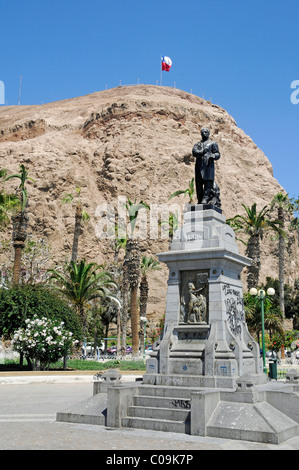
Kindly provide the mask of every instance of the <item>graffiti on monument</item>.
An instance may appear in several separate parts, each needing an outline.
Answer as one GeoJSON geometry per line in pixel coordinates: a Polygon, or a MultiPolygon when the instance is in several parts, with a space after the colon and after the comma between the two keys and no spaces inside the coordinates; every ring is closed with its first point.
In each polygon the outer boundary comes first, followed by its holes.
{"type": "Polygon", "coordinates": [[[233,287],[229,284],[224,284],[222,287],[225,297],[224,301],[229,324],[231,332],[236,336],[241,337],[242,329],[242,323],[244,322],[245,318],[243,299],[242,292],[236,288],[233,287]]]}

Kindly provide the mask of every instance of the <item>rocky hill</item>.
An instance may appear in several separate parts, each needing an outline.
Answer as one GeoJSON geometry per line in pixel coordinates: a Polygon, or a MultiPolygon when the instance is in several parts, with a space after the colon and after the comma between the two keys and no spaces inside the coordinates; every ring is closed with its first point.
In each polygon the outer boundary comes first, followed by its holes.
{"type": "MultiPolygon", "coordinates": [[[[216,180],[220,186],[223,214],[228,218],[243,211],[242,204],[251,205],[256,202],[259,210],[270,201],[275,194],[283,189],[273,176],[272,167],[267,157],[242,130],[238,128],[233,118],[223,109],[194,95],[175,89],[153,86],[137,86],[133,87],[121,87],[67,100],[34,106],[12,106],[0,108],[0,166],[14,173],[18,171],[20,162],[24,164],[36,182],[28,184],[30,203],[29,211],[30,221],[29,231],[35,239],[43,237],[50,243],[54,259],[59,260],[70,257],[74,219],[74,208],[63,204],[62,199],[65,194],[74,192],[76,186],[81,187],[81,199],[85,209],[91,216],[90,222],[85,228],[79,243],[79,256],[90,261],[103,262],[113,260],[113,249],[109,240],[99,238],[103,223],[102,211],[107,203],[114,208],[121,207],[121,199],[142,200],[149,204],[168,204],[168,197],[176,190],[186,188],[194,174],[193,146],[200,138],[200,129],[204,126],[210,129],[212,138],[218,141],[221,157],[216,166],[216,180]]],[[[151,273],[149,315],[164,313],[167,273],[164,269],[151,273]]],[[[277,262],[269,241],[264,248],[262,262],[262,280],[267,274],[277,278],[277,262]]],[[[145,253],[155,254],[168,248],[168,241],[159,239],[155,235],[142,241],[145,253]]],[[[287,268],[287,283],[295,278],[299,263],[294,255],[287,268]]],[[[182,205],[188,200],[181,196],[170,201],[182,205]]],[[[11,181],[5,188],[12,190],[16,182],[11,181]]],[[[240,251],[244,253],[244,247],[240,244],[240,251]]]]}

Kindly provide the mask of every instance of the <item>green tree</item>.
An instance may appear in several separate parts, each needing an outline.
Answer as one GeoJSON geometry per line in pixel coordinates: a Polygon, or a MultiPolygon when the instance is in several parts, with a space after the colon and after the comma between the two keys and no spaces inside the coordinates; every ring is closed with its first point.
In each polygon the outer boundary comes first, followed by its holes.
{"type": "Polygon", "coordinates": [[[286,218],[291,216],[293,212],[294,207],[291,202],[287,194],[284,194],[280,192],[274,196],[271,202],[271,209],[277,209],[277,220],[279,220],[281,225],[281,230],[278,231],[278,248],[279,270],[278,276],[279,280],[279,306],[282,313],[285,318],[284,284],[285,257],[285,240],[286,236],[285,227],[286,218]]]}
{"type": "Polygon", "coordinates": [[[79,323],[77,314],[73,308],[69,306],[65,299],[49,286],[41,284],[22,284],[18,285],[13,285],[8,289],[0,289],[0,335],[7,339],[12,338],[15,330],[26,326],[25,319],[31,319],[35,316],[41,318],[45,316],[51,319],[56,319],[60,321],[64,321],[65,325],[68,330],[73,332],[74,336],[79,339],[81,335],[81,327],[79,323]]]}
{"type": "Polygon", "coordinates": [[[28,172],[22,163],[20,166],[20,173],[16,174],[12,174],[4,177],[4,182],[14,178],[20,179],[20,184],[17,193],[20,197],[21,205],[21,210],[16,214],[12,217],[13,225],[13,244],[15,252],[12,280],[13,284],[18,284],[20,280],[21,263],[22,257],[22,253],[25,243],[27,236],[27,227],[29,219],[27,212],[28,193],[26,184],[29,180],[35,182],[32,178],[28,176],[28,172]]]}
{"type": "MultiPolygon", "coordinates": [[[[20,206],[20,201],[17,195],[7,194],[2,188],[0,191],[0,231],[4,230],[8,225],[10,221],[10,217],[13,212],[20,206]]],[[[4,182],[3,181],[7,173],[7,170],[0,169],[0,181],[4,182]]]]}
{"type": "Polygon", "coordinates": [[[293,331],[277,332],[271,337],[269,339],[267,343],[267,348],[274,351],[278,352],[282,349],[291,349],[292,345],[293,344],[295,340],[297,340],[299,332],[295,330],[293,331]]]}
{"type": "MultiPolygon", "coordinates": [[[[110,301],[110,299],[105,299],[101,306],[100,310],[100,314],[101,324],[102,324],[104,328],[105,346],[105,353],[107,352],[108,340],[107,340],[109,333],[109,327],[112,322],[117,324],[118,309],[118,305],[115,303],[110,301]]],[[[119,350],[117,352],[119,355],[119,350]]]]}
{"type": "Polygon", "coordinates": [[[95,299],[99,302],[107,297],[114,298],[116,302],[118,300],[109,290],[116,286],[109,273],[105,271],[102,265],[98,265],[95,263],[86,263],[85,260],[75,262],[71,261],[66,267],[65,272],[60,272],[56,270],[49,270],[50,275],[50,279],[54,280],[59,290],[76,308],[82,325],[84,338],[86,336],[87,330],[87,319],[86,308],[90,305],[91,301],[95,299]]]}
{"type": "MultiPolygon", "coordinates": [[[[243,294],[244,302],[244,307],[247,325],[249,329],[254,335],[255,332],[259,344],[260,341],[260,334],[262,330],[261,311],[261,306],[259,298],[257,296],[253,296],[246,292],[243,294]]],[[[284,333],[283,325],[283,319],[281,311],[266,294],[264,301],[264,323],[265,329],[269,331],[270,337],[276,332],[284,333]]]]}
{"type": "Polygon", "coordinates": [[[257,212],[257,205],[255,202],[250,208],[244,204],[242,205],[247,215],[237,215],[231,219],[227,219],[227,223],[238,233],[239,232],[245,233],[248,237],[246,252],[247,256],[253,260],[247,271],[247,286],[248,290],[253,287],[257,287],[259,283],[259,276],[261,264],[260,259],[260,243],[264,236],[265,231],[272,229],[277,232],[280,230],[281,222],[278,220],[270,220],[268,216],[270,209],[266,206],[259,212],[257,212]]]}
{"type": "MultiPolygon", "coordinates": [[[[286,284],[284,286],[285,313],[285,317],[294,320],[297,315],[299,319],[299,279],[296,279],[293,286],[286,284]]],[[[265,291],[270,287],[274,288],[276,294],[272,298],[274,304],[279,308],[279,280],[270,277],[266,277],[266,282],[263,288],[265,291]]],[[[297,330],[298,328],[293,327],[297,330]]]]}

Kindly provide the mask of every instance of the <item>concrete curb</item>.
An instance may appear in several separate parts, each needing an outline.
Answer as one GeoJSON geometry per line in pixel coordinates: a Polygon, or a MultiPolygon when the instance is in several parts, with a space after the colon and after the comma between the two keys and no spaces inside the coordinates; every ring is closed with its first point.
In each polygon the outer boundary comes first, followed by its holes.
{"type": "MultiPolygon", "coordinates": [[[[9,376],[5,377],[0,375],[0,385],[10,384],[21,384],[44,383],[59,383],[63,384],[70,383],[92,383],[95,381],[94,378],[95,373],[91,375],[35,375],[9,376]]],[[[129,382],[135,382],[136,379],[143,377],[140,375],[123,375],[121,381],[122,383],[129,382]]]]}

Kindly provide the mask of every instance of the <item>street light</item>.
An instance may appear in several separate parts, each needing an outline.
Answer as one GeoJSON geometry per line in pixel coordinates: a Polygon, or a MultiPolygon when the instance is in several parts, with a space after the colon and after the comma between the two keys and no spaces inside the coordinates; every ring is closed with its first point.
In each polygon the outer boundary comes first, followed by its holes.
{"type": "MultiPolygon", "coordinates": [[[[259,298],[261,306],[261,310],[262,330],[262,341],[263,361],[263,370],[267,375],[267,371],[265,357],[265,341],[264,320],[264,301],[266,294],[265,290],[261,289],[258,292],[256,288],[251,288],[249,292],[251,296],[256,296],[259,298]]],[[[275,290],[272,288],[268,288],[266,293],[270,296],[272,296],[275,294],[275,290]]]]}
{"type": "Polygon", "coordinates": [[[140,320],[143,324],[143,329],[144,327],[143,334],[143,357],[145,360],[145,352],[146,336],[146,319],[147,321],[146,317],[142,316],[141,315],[140,320]]]}

